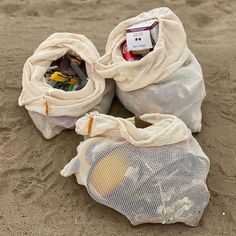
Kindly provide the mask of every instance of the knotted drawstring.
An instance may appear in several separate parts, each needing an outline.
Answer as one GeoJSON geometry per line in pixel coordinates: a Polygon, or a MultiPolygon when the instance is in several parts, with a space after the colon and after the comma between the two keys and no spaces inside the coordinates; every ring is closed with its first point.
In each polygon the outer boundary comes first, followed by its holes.
{"type": "Polygon", "coordinates": [[[48,115],[48,110],[49,106],[48,108],[48,102],[46,100],[45,105],[45,111],[47,117],[48,115]]]}
{"type": "Polygon", "coordinates": [[[45,115],[48,116],[49,110],[49,108],[48,103],[45,97],[44,96],[42,97],[45,107],[45,115]]]}
{"type": "Polygon", "coordinates": [[[91,135],[92,131],[92,130],[94,119],[92,116],[90,116],[88,122],[87,131],[88,135],[91,135]]]}

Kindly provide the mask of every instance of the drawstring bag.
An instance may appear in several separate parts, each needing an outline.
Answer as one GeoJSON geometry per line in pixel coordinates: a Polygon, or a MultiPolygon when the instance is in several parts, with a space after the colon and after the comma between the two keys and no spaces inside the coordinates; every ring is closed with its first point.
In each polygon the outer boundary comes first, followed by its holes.
{"type": "Polygon", "coordinates": [[[164,114],[172,114],[182,119],[193,132],[197,132],[201,130],[201,105],[205,95],[205,89],[201,67],[194,55],[189,49],[186,40],[186,35],[182,24],[178,17],[168,8],[163,7],[146,12],[122,22],[111,31],[106,47],[106,52],[96,65],[96,71],[102,76],[106,78],[114,78],[117,86],[116,92],[119,99],[125,107],[133,113],[139,115],[156,112],[164,114]],[[159,29],[158,40],[152,51],[141,59],[136,61],[126,61],[122,55],[121,46],[126,39],[126,29],[133,24],[145,21],[153,18],[157,18],[159,22],[159,29]]]}
{"type": "Polygon", "coordinates": [[[186,126],[183,121],[172,115],[150,114],[146,114],[140,117],[145,126],[137,126],[136,122],[134,118],[124,119],[101,114],[94,112],[79,119],[76,124],[76,132],[87,137],[77,148],[77,156],[70,161],[61,171],[61,175],[65,177],[75,174],[78,183],[85,186],[90,196],[95,200],[118,211],[127,217],[133,225],[145,223],[158,223],[169,224],[177,222],[181,222],[191,226],[197,226],[209,199],[209,192],[206,185],[206,178],[209,171],[209,160],[202,150],[198,143],[193,137],[190,130],[186,126]]]}
{"type": "Polygon", "coordinates": [[[74,128],[76,120],[86,113],[92,110],[96,110],[102,113],[107,113],[110,107],[114,93],[114,86],[112,81],[105,82],[105,79],[98,75],[95,71],[94,65],[99,57],[99,54],[93,43],[83,35],[68,33],[55,33],[41,43],[32,56],[28,58],[24,66],[23,72],[22,83],[23,88],[19,100],[19,105],[24,106],[28,110],[29,114],[36,126],[45,138],[49,139],[60,133],[64,129],[70,129],[74,128]],[[88,82],[83,89],[76,91],[65,91],[54,88],[46,82],[44,75],[52,62],[68,53],[81,58],[85,61],[88,78],[88,82]]]}

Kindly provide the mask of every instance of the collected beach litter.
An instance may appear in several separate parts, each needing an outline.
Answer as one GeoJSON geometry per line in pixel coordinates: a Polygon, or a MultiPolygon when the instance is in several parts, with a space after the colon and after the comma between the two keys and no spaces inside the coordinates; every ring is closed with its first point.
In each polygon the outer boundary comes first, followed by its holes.
{"type": "Polygon", "coordinates": [[[61,89],[65,91],[74,91],[79,90],[84,88],[87,83],[87,74],[86,70],[85,63],[81,58],[77,56],[77,57],[67,54],[52,63],[45,74],[45,78],[48,84],[49,84],[54,88],[61,89]]]}
{"type": "Polygon", "coordinates": [[[76,155],[61,171],[62,176],[66,177],[75,174],[78,184],[85,186],[90,196],[98,202],[114,209],[126,216],[133,225],[148,223],[156,223],[169,224],[179,222],[192,226],[197,226],[209,200],[209,192],[207,188],[206,181],[210,165],[209,159],[191,133],[201,131],[201,104],[205,95],[205,89],[201,67],[197,60],[187,46],[185,31],[179,18],[168,8],[158,8],[126,20],[113,29],[108,39],[105,55],[101,57],[92,42],[83,35],[66,33],[55,33],[38,46],[34,54],[25,62],[22,81],[23,88],[19,100],[19,105],[25,106],[36,126],[45,138],[49,139],[60,133],[64,129],[75,129],[78,134],[84,136],[85,140],[79,144],[76,155]],[[117,84],[116,93],[123,105],[136,115],[134,117],[126,119],[103,114],[108,112],[114,95],[114,83],[113,78],[117,84]]]}
{"type": "Polygon", "coordinates": [[[90,111],[98,111],[102,113],[107,113],[110,107],[114,94],[114,85],[112,80],[106,82],[105,79],[98,75],[94,69],[94,63],[99,58],[99,54],[95,46],[89,39],[82,35],[69,33],[55,33],[41,43],[32,56],[28,58],[24,66],[23,72],[22,83],[23,88],[19,100],[19,105],[26,108],[35,125],[45,138],[49,139],[60,133],[63,129],[73,129],[78,118],[90,111]]]}
{"type": "Polygon", "coordinates": [[[192,136],[191,132],[181,120],[172,115],[148,114],[139,117],[126,119],[113,117],[95,112],[85,116],[79,119],[76,124],[76,132],[86,137],[85,141],[81,142],[77,149],[77,156],[70,161],[60,173],[65,177],[75,174],[78,183],[85,186],[90,196],[99,203],[106,205],[120,212],[128,218],[133,225],[145,223],[164,223],[168,224],[172,223],[181,222],[191,226],[197,226],[209,199],[209,192],[206,185],[206,179],[209,169],[209,160],[197,142],[192,136]]]}
{"type": "Polygon", "coordinates": [[[186,34],[182,24],[178,17],[168,8],[163,7],[142,13],[135,17],[123,21],[116,26],[112,31],[109,36],[106,47],[106,53],[101,57],[96,65],[96,70],[102,77],[113,78],[116,83],[116,95],[124,106],[134,114],[139,115],[156,112],[164,114],[172,114],[182,119],[193,132],[199,132],[201,129],[201,117],[202,119],[201,106],[202,102],[205,96],[205,87],[201,67],[197,60],[188,47],[186,39],[186,34]]]}

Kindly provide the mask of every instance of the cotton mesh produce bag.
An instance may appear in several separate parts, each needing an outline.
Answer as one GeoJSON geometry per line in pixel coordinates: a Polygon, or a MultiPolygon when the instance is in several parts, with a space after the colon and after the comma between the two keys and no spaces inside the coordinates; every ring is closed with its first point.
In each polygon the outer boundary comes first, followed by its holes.
{"type": "Polygon", "coordinates": [[[98,202],[114,209],[126,216],[133,225],[145,223],[156,223],[169,224],[177,222],[181,222],[191,226],[197,226],[209,199],[209,192],[206,185],[206,179],[209,169],[209,160],[202,150],[197,141],[192,137],[191,132],[180,119],[172,115],[150,114],[146,114],[140,117],[143,121],[147,122],[151,125],[142,129],[135,126],[134,118],[124,119],[101,114],[95,112],[81,118],[76,122],[76,132],[87,137],[77,148],[77,156],[68,163],[61,172],[61,175],[66,177],[75,174],[78,183],[85,186],[90,196],[98,202]]]}
{"type": "Polygon", "coordinates": [[[156,112],[176,115],[183,120],[193,133],[201,130],[201,117],[202,119],[201,106],[202,102],[205,96],[205,87],[201,67],[194,55],[189,49],[186,40],[186,35],[182,24],[178,17],[168,8],[162,8],[157,8],[121,22],[119,25],[114,28],[110,34],[107,42],[105,55],[101,58],[96,66],[98,73],[104,77],[114,78],[117,86],[117,96],[125,107],[133,113],[139,115],[156,112]],[[159,31],[158,40],[152,51],[145,56],[141,60],[133,61],[127,61],[122,57],[121,46],[126,39],[126,29],[133,24],[155,18],[159,20],[159,31]]]}
{"type": "Polygon", "coordinates": [[[63,129],[70,128],[68,129],[74,128],[76,120],[87,112],[92,110],[96,110],[102,113],[107,113],[111,104],[114,93],[113,85],[112,81],[105,82],[105,79],[98,75],[95,71],[94,65],[99,57],[99,54],[93,43],[83,35],[70,33],[55,33],[41,43],[32,56],[27,59],[23,69],[22,85],[23,87],[22,92],[19,98],[19,105],[26,108],[35,125],[43,135],[45,138],[49,139],[60,133],[63,129]],[[78,56],[84,60],[86,65],[86,69],[88,76],[88,81],[83,89],[76,91],[65,91],[54,88],[47,83],[44,76],[45,73],[53,61],[55,61],[63,56],[68,53],[74,56],[78,56]]]}

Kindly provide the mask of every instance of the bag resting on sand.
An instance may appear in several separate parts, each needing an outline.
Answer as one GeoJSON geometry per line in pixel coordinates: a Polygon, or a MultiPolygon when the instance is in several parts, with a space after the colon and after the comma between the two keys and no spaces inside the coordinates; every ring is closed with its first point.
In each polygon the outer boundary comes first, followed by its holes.
{"type": "Polygon", "coordinates": [[[19,99],[19,105],[24,106],[28,111],[37,128],[38,128],[45,138],[51,138],[58,134],[65,128],[74,128],[76,120],[87,112],[92,110],[96,110],[102,113],[107,113],[111,104],[114,93],[114,88],[112,80],[106,83],[104,79],[95,72],[94,67],[95,62],[99,58],[99,54],[93,43],[89,39],[82,35],[69,33],[56,33],[51,35],[48,39],[41,43],[34,53],[26,62],[24,66],[22,82],[23,89],[19,99]],[[88,81],[85,87],[81,90],[68,92],[51,87],[45,80],[44,75],[51,63],[67,53],[80,57],[86,62],[86,69],[88,76],[88,81]]]}
{"type": "Polygon", "coordinates": [[[133,113],[139,115],[156,112],[161,113],[172,114],[182,119],[193,132],[197,132],[201,130],[201,105],[205,95],[205,89],[201,67],[194,55],[189,49],[187,45],[185,32],[182,24],[178,17],[168,8],[157,8],[124,21],[114,28],[110,34],[107,42],[105,55],[99,59],[99,63],[96,66],[96,71],[102,76],[108,78],[114,78],[117,85],[117,96],[125,107],[133,113]],[[130,25],[154,18],[157,18],[159,22],[159,31],[158,40],[153,50],[141,59],[136,61],[127,61],[122,57],[121,46],[126,39],[126,30],[130,25]]]}
{"type": "Polygon", "coordinates": [[[78,183],[85,186],[88,192],[93,199],[118,211],[126,216],[130,221],[134,225],[145,223],[164,223],[168,224],[177,222],[181,222],[191,226],[197,225],[209,200],[209,193],[206,184],[206,179],[209,169],[209,161],[197,142],[192,136],[190,131],[182,121],[176,117],[171,115],[149,114],[141,116],[142,120],[151,124],[145,128],[137,128],[134,123],[134,118],[125,119],[99,114],[95,112],[79,119],[76,124],[76,132],[87,137],[77,148],[78,155],[68,163],[60,173],[65,177],[75,174],[78,183]]]}

